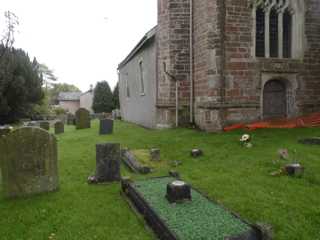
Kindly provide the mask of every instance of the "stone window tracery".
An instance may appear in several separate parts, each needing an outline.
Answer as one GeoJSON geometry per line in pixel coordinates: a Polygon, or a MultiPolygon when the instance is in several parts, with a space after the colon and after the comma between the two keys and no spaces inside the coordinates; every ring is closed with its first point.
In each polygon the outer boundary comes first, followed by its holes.
{"type": "Polygon", "coordinates": [[[254,34],[255,40],[255,57],[278,58],[297,58],[302,56],[303,52],[304,21],[304,0],[253,0],[252,4],[255,24],[254,34]]]}

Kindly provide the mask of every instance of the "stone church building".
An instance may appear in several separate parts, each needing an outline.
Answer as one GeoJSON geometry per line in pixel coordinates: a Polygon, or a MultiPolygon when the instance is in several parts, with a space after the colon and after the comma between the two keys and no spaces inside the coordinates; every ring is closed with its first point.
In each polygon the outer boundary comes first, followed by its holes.
{"type": "Polygon", "coordinates": [[[158,25],[146,34],[123,62],[119,64],[120,102],[123,119],[151,128],[176,126],[191,123],[206,131],[217,131],[230,124],[283,117],[293,117],[313,112],[320,111],[320,0],[158,0],[158,25]]]}

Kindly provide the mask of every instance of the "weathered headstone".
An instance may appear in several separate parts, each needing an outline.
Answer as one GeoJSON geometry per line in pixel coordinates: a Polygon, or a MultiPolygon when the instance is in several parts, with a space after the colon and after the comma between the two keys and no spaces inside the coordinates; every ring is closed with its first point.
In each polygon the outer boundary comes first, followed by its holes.
{"type": "Polygon", "coordinates": [[[107,182],[120,181],[120,144],[107,143],[105,144],[97,144],[96,147],[96,177],[99,183],[100,182],[107,182]]]}
{"type": "Polygon", "coordinates": [[[150,150],[151,161],[160,161],[160,149],[159,149],[154,148],[150,150]]]}
{"type": "Polygon", "coordinates": [[[83,108],[81,108],[77,110],[76,115],[76,129],[86,129],[91,127],[91,122],[90,115],[89,111],[83,108]]]}
{"type": "Polygon", "coordinates": [[[58,189],[58,178],[57,155],[57,144],[56,139],[53,135],[42,129],[38,128],[24,127],[14,131],[2,139],[1,147],[2,163],[3,188],[5,197],[9,198],[25,196],[46,192],[54,191],[58,189]]]}
{"type": "Polygon", "coordinates": [[[113,132],[113,120],[109,119],[103,119],[101,120],[100,121],[100,129],[99,131],[100,135],[112,134],[113,132]]]}
{"type": "Polygon", "coordinates": [[[64,133],[64,123],[60,121],[59,121],[57,122],[56,122],[54,126],[55,130],[55,134],[60,134],[64,133]]]}
{"type": "Polygon", "coordinates": [[[40,121],[40,128],[45,129],[43,130],[49,131],[50,129],[50,123],[46,121],[40,121]]]}

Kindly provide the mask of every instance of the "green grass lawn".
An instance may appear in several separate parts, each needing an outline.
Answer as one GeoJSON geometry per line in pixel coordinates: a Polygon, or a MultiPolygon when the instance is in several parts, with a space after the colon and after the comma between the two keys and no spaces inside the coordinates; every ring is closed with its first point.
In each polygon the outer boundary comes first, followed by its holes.
{"type": "MultiPolygon", "coordinates": [[[[98,136],[98,122],[94,121],[91,129],[75,131],[73,127],[67,127],[65,134],[58,136],[59,146],[60,191],[20,200],[4,200],[0,190],[0,240],[8,240],[68,239],[73,240],[109,239],[113,240],[130,239],[154,239],[153,235],[145,229],[144,224],[130,209],[119,193],[120,189],[119,184],[89,186],[86,181],[88,176],[95,171],[95,144],[105,142],[118,142],[131,149],[161,148],[161,161],[181,160],[183,164],[175,169],[181,173],[182,178],[209,196],[252,223],[261,222],[273,225],[276,240],[320,240],[320,146],[305,146],[297,143],[298,138],[320,136],[320,129],[262,130],[251,132],[254,146],[251,150],[240,146],[239,139],[244,131],[237,131],[229,133],[212,134],[185,129],[177,129],[158,131],[146,129],[122,122],[116,122],[113,136],[98,136]],[[272,160],[278,159],[277,152],[278,148],[287,148],[292,151],[296,149],[296,156],[306,169],[304,178],[299,179],[284,177],[273,177],[268,174],[277,169],[272,160]],[[204,150],[204,156],[197,159],[190,158],[190,150],[195,147],[204,150]]],[[[149,176],[159,176],[166,175],[170,168],[168,164],[163,164],[159,170],[149,176]]],[[[131,175],[124,168],[121,175],[131,175]]],[[[136,179],[148,177],[131,174],[136,179]]]]}

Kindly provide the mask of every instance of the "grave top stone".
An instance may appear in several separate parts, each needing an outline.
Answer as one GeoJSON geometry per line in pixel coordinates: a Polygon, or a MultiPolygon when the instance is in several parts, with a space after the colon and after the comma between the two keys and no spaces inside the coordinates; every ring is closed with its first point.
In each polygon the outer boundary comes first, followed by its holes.
{"type": "Polygon", "coordinates": [[[91,127],[90,114],[88,110],[84,108],[81,108],[77,110],[76,115],[76,129],[84,129],[89,128],[91,127]]]}
{"type": "Polygon", "coordinates": [[[8,198],[32,195],[44,192],[50,192],[58,189],[57,146],[56,138],[53,135],[42,129],[38,128],[24,127],[14,131],[6,137],[2,139],[1,150],[4,154],[2,158],[2,171],[4,195],[8,198]]]}

